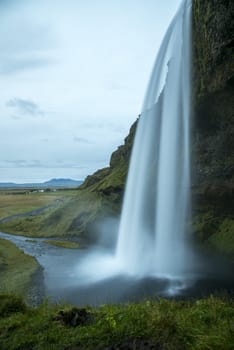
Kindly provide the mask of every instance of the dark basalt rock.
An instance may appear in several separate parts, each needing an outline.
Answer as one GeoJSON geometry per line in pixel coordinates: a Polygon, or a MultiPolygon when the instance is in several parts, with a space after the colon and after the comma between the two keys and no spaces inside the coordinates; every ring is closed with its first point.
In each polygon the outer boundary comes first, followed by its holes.
{"type": "Polygon", "coordinates": [[[194,110],[192,134],[192,165],[194,233],[204,241],[211,244],[223,252],[234,254],[234,218],[233,214],[234,200],[234,101],[234,52],[233,48],[234,40],[234,2],[227,0],[193,0],[193,98],[194,110]]]}
{"type": "Polygon", "coordinates": [[[72,327],[83,326],[89,324],[93,321],[93,318],[90,312],[89,312],[84,308],[79,308],[73,307],[72,309],[65,311],[61,310],[58,314],[54,319],[55,321],[59,321],[65,325],[68,326],[72,327]]]}

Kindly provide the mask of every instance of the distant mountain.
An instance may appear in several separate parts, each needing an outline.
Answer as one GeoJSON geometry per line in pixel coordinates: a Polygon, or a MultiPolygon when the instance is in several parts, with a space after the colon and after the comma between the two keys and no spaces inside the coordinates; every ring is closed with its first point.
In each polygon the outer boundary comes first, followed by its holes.
{"type": "Polygon", "coordinates": [[[81,185],[83,181],[79,180],[66,179],[60,178],[55,178],[48,181],[41,183],[24,183],[20,184],[11,182],[1,183],[0,184],[0,188],[43,188],[75,188],[81,185]]]}

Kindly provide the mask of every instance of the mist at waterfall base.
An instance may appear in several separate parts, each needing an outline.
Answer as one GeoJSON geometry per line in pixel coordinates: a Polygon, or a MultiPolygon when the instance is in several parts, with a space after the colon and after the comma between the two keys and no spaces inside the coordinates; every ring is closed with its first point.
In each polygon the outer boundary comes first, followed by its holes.
{"type": "Polygon", "coordinates": [[[136,133],[132,152],[121,217],[119,224],[113,221],[103,222],[97,230],[99,241],[77,265],[74,276],[79,282],[79,295],[89,302],[104,302],[132,300],[153,295],[173,296],[186,294],[186,290],[190,290],[201,268],[195,264],[199,261],[194,256],[190,241],[191,232],[189,227],[190,201],[190,102],[191,80],[191,14],[192,0],[184,0],[168,29],[161,45],[150,79],[136,133]]]}

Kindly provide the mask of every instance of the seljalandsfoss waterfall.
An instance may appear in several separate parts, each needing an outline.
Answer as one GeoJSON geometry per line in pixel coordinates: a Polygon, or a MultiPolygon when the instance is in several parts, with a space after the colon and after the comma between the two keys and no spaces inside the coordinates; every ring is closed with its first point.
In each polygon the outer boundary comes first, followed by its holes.
{"type": "Polygon", "coordinates": [[[190,62],[191,10],[191,0],[184,0],[179,10],[168,29],[163,41],[153,69],[142,110],[138,123],[131,160],[122,213],[116,254],[117,258],[124,266],[126,272],[133,275],[152,275],[175,277],[182,276],[190,266],[187,239],[189,233],[187,225],[190,205],[190,78],[191,67],[190,62]]]}
{"type": "MultiPolygon", "coordinates": [[[[81,284],[88,284],[97,283],[122,276],[124,281],[149,279],[170,281],[170,287],[165,287],[173,294],[182,289],[187,285],[192,273],[191,254],[189,243],[190,230],[188,225],[190,209],[190,113],[191,57],[190,53],[191,45],[191,0],[184,0],[168,29],[160,48],[152,73],[137,127],[131,158],[120,223],[116,246],[114,253],[107,252],[100,249],[95,249],[79,264],[78,273],[81,284]]],[[[118,281],[118,289],[121,287],[118,281]]]]}

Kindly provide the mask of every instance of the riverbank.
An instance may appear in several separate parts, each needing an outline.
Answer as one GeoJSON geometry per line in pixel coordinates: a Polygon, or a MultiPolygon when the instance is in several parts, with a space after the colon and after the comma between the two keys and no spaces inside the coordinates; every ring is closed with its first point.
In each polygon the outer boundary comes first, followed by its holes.
{"type": "Polygon", "coordinates": [[[31,288],[35,289],[35,285],[37,285],[34,280],[36,275],[39,275],[40,266],[35,258],[26,254],[20,249],[16,245],[9,241],[1,238],[0,241],[0,291],[3,292],[7,292],[11,293],[16,292],[23,295],[29,296],[31,293],[31,288]]]}

